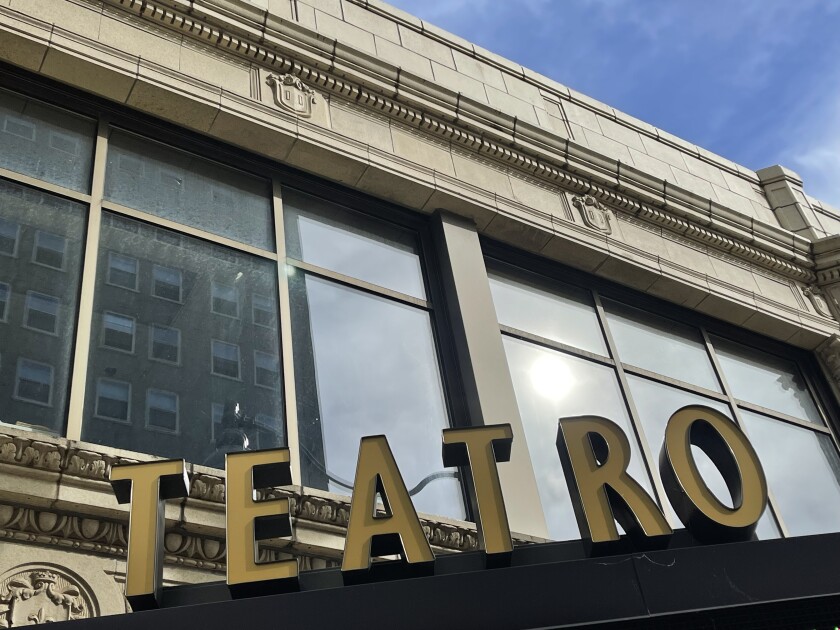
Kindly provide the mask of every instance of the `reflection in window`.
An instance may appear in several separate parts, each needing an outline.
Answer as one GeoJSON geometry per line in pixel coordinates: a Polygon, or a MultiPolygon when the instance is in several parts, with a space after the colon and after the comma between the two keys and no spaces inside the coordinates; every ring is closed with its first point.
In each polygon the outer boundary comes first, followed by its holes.
{"type": "Polygon", "coordinates": [[[153,296],[177,302],[181,302],[181,297],[182,275],[180,270],[171,268],[153,265],[152,292],[153,296]]]}
{"type": "Polygon", "coordinates": [[[283,199],[286,222],[286,239],[289,256],[357,279],[425,300],[426,295],[416,236],[400,229],[377,222],[335,205],[292,190],[284,190],[283,199]]]}
{"type": "Polygon", "coordinates": [[[130,413],[131,387],[130,383],[106,379],[100,379],[97,383],[95,415],[101,418],[126,422],[130,419],[130,413]]]}
{"type": "Polygon", "coordinates": [[[665,319],[610,300],[604,300],[603,304],[609,325],[621,361],[666,376],[697,385],[713,391],[721,391],[700,332],[695,328],[670,320],[665,319]]]}
{"type": "Polygon", "coordinates": [[[180,360],[180,341],[181,335],[178,329],[153,324],[149,326],[150,344],[150,358],[166,362],[178,364],[180,360]]]}
{"type": "Polygon", "coordinates": [[[2,134],[0,145],[4,148],[0,154],[0,167],[81,192],[89,192],[96,123],[58,108],[0,90],[0,130],[2,134]]]}
{"type": "MultiPolygon", "coordinates": [[[[10,323],[0,327],[0,348],[6,368],[6,378],[0,378],[0,406],[3,422],[35,427],[40,431],[56,434],[63,430],[79,288],[83,240],[86,227],[86,211],[82,205],[0,179],[0,248],[5,255],[0,255],[0,301],[0,318],[10,323]],[[22,383],[14,375],[19,359],[26,359],[29,373],[36,377],[34,365],[40,365],[38,377],[22,383]],[[34,261],[62,267],[66,273],[58,273],[34,261]]],[[[4,95],[0,90],[0,110],[4,95]]]]}
{"type": "Polygon", "coordinates": [[[227,343],[216,340],[212,340],[211,344],[212,352],[212,373],[218,375],[236,379],[240,379],[240,353],[237,345],[227,343]]]}
{"type": "Polygon", "coordinates": [[[136,291],[138,286],[138,271],[139,265],[137,259],[110,252],[108,258],[109,262],[107,280],[108,284],[136,291]]]}
{"type": "Polygon", "coordinates": [[[19,400],[46,406],[51,406],[53,378],[53,366],[23,358],[19,358],[17,366],[15,397],[19,400]]]}
{"type": "Polygon", "coordinates": [[[109,139],[105,189],[105,198],[116,203],[266,250],[274,251],[274,234],[271,210],[271,189],[268,181],[173,148],[120,131],[113,131],[109,139]]]}
{"type": "Polygon", "coordinates": [[[791,361],[717,337],[712,337],[713,345],[727,381],[736,398],[759,405],[766,408],[819,424],[823,423],[815,402],[797,366],[791,361]]]}
{"type": "Polygon", "coordinates": [[[148,389],[147,394],[146,403],[147,413],[146,417],[147,427],[174,433],[178,432],[178,419],[179,406],[178,395],[172,392],[153,389],[148,389]]]}
{"type": "Polygon", "coordinates": [[[270,355],[256,350],[254,354],[255,364],[255,383],[263,387],[275,388],[279,386],[279,357],[270,355]]]}
{"type": "Polygon", "coordinates": [[[252,315],[254,324],[271,328],[276,327],[276,319],[275,302],[269,298],[255,293],[252,297],[253,310],[252,315]]]}
{"type": "Polygon", "coordinates": [[[617,379],[612,369],[514,338],[504,337],[504,343],[509,365],[542,504],[551,538],[557,540],[579,539],[580,535],[567,486],[556,448],[558,429],[558,418],[585,415],[593,415],[605,417],[617,423],[628,437],[632,451],[629,473],[650,492],[652,487],[644,466],[644,461],[624,404],[617,379]]]}
{"type": "Polygon", "coordinates": [[[211,306],[212,312],[229,317],[235,318],[239,318],[239,290],[235,287],[213,282],[211,292],[212,299],[211,306]]]}
{"type": "Polygon", "coordinates": [[[51,296],[33,292],[27,292],[24,316],[24,326],[29,329],[47,333],[53,335],[57,333],[58,325],[58,315],[60,306],[60,302],[58,298],[51,296]]]}
{"type": "Polygon", "coordinates": [[[18,242],[20,230],[20,224],[0,218],[0,255],[15,257],[17,256],[18,242]]]}
{"type": "Polygon", "coordinates": [[[490,277],[490,286],[499,323],[554,341],[602,355],[608,353],[591,297],[587,292],[567,287],[554,286],[550,291],[535,286],[522,283],[494,272],[490,277]]]}
{"type": "Polygon", "coordinates": [[[830,436],[775,420],[742,409],[741,414],[750,440],[758,454],[765,472],[770,490],[774,495],[788,530],[793,536],[817,534],[840,531],[840,460],[830,436]]]}
{"type": "Polygon", "coordinates": [[[66,240],[64,237],[47,232],[37,231],[35,238],[35,246],[33,252],[33,262],[48,267],[60,270],[64,269],[64,260],[66,245],[66,240]]]}
{"type": "Polygon", "coordinates": [[[10,286],[5,283],[0,283],[0,322],[6,322],[7,320],[8,307],[10,296],[10,286]]]}
{"type": "Polygon", "coordinates": [[[135,320],[130,317],[111,312],[105,312],[102,319],[103,323],[102,336],[102,345],[106,347],[119,350],[130,353],[134,352],[135,326],[135,320]]]}

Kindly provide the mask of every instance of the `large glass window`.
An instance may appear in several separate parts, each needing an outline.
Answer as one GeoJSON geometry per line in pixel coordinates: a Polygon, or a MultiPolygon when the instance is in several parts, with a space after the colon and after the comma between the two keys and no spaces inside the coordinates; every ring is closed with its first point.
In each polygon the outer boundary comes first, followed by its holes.
{"type": "Polygon", "coordinates": [[[79,288],[83,239],[86,221],[86,210],[82,205],[0,179],[0,233],[8,238],[0,243],[8,255],[0,256],[0,320],[5,321],[0,330],[0,350],[4,356],[0,368],[0,422],[31,427],[51,433],[62,433],[65,420],[68,379],[74,335],[74,326],[79,288]],[[60,251],[60,260],[51,255],[60,251]]]}
{"type": "Polygon", "coordinates": [[[81,192],[88,192],[90,187],[94,139],[96,130],[96,122],[59,109],[0,89],[0,167],[81,192]]]}
{"type": "Polygon", "coordinates": [[[465,514],[461,485],[452,469],[443,469],[440,452],[441,430],[449,425],[446,404],[416,236],[390,226],[364,219],[349,211],[286,190],[283,194],[289,255],[305,264],[290,263],[289,279],[292,302],[300,448],[304,485],[346,494],[352,490],[360,437],[385,433],[415,505],[420,512],[463,518],[465,514]]]}
{"type": "MultiPolygon", "coordinates": [[[[778,537],[785,528],[793,535],[840,531],[840,461],[815,396],[800,367],[793,360],[712,335],[696,327],[557,283],[529,280],[522,272],[491,262],[491,287],[504,341],[505,348],[550,535],[558,539],[579,537],[555,444],[558,418],[580,415],[599,415],[617,422],[627,433],[633,452],[629,473],[653,493],[674,528],[682,526],[662,490],[658,462],[668,418],[678,409],[688,405],[702,405],[716,409],[740,425],[753,442],[765,469],[773,499],[758,525],[757,536],[762,539],[778,537]]],[[[711,492],[723,503],[732,507],[732,499],[719,471],[700,448],[691,447],[700,472],[711,492]]]]}
{"type": "Polygon", "coordinates": [[[250,301],[252,295],[277,295],[277,263],[128,218],[104,212],[101,229],[99,258],[94,299],[94,330],[102,330],[101,341],[92,339],[88,372],[88,381],[83,440],[168,457],[182,457],[195,463],[224,467],[224,453],[256,444],[260,432],[278,436],[274,444],[282,444],[284,431],[279,369],[271,375],[272,388],[263,387],[242,376],[256,373],[255,350],[277,357],[280,349],[277,329],[254,325],[243,318],[218,317],[208,310],[219,287],[227,287],[225,295],[234,294],[250,301]],[[212,417],[194,410],[209,410],[214,402],[229,407],[230,413],[219,418],[220,427],[214,432],[212,417]],[[271,424],[256,428],[257,414],[273,419],[271,424]],[[160,439],[160,431],[171,434],[166,440],[160,439]]]}

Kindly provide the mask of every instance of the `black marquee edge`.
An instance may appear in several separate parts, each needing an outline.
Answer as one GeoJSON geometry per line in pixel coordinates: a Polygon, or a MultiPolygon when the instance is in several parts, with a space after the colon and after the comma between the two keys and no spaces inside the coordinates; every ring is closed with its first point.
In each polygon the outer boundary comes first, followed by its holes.
{"type": "Polygon", "coordinates": [[[483,552],[439,556],[432,576],[389,580],[386,572],[376,581],[344,587],[338,568],[300,574],[300,591],[231,601],[224,583],[165,588],[162,609],[65,623],[68,630],[219,629],[234,627],[299,629],[321,627],[337,629],[393,627],[402,630],[455,628],[510,629],[570,627],[580,624],[608,628],[740,628],[834,628],[840,625],[840,534],[835,534],[709,546],[676,546],[691,543],[683,530],[675,534],[671,549],[586,558],[581,543],[553,543],[516,547],[510,567],[486,569],[483,552]]]}

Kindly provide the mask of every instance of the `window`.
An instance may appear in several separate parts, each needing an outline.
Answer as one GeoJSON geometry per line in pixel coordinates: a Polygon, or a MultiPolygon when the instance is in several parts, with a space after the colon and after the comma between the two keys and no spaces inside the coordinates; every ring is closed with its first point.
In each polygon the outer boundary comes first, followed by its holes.
{"type": "Polygon", "coordinates": [[[19,235],[20,233],[20,224],[0,218],[0,255],[15,257],[17,256],[19,235]]]}
{"type": "Polygon", "coordinates": [[[28,141],[34,141],[36,134],[36,126],[32,122],[10,115],[6,115],[4,119],[3,130],[4,132],[24,139],[28,141]]]}
{"type": "Polygon", "coordinates": [[[211,406],[212,439],[215,440],[221,435],[221,424],[224,411],[224,404],[220,403],[212,403],[211,406]]]}
{"type": "Polygon", "coordinates": [[[281,446],[284,442],[282,434],[278,429],[281,425],[277,419],[266,414],[258,413],[255,418],[256,436],[255,434],[256,449],[266,449],[275,448],[281,446]]]}
{"type": "Polygon", "coordinates": [[[135,322],[134,318],[111,312],[104,312],[103,317],[102,340],[103,346],[129,353],[133,353],[134,349],[135,333],[135,322]]]}
{"type": "Polygon", "coordinates": [[[212,364],[211,370],[213,374],[235,379],[240,379],[240,355],[239,346],[216,340],[211,340],[212,364]]]}
{"type": "Polygon", "coordinates": [[[255,293],[252,297],[252,313],[253,323],[256,325],[272,328],[276,327],[276,306],[275,301],[268,297],[255,293]]]}
{"type": "Polygon", "coordinates": [[[100,378],[97,382],[96,399],[96,408],[95,413],[97,417],[128,423],[130,418],[131,384],[126,382],[100,378]]]}
{"type": "Polygon", "coordinates": [[[107,283],[111,285],[128,289],[136,292],[138,288],[138,270],[139,264],[137,259],[131,257],[109,252],[108,259],[108,270],[107,283]]]}
{"type": "Polygon", "coordinates": [[[58,151],[65,153],[69,156],[76,157],[79,153],[79,142],[77,138],[71,135],[57,131],[50,131],[49,138],[50,147],[58,151]]]}
{"type": "Polygon", "coordinates": [[[464,518],[463,487],[453,471],[443,468],[440,453],[440,434],[449,422],[430,305],[426,300],[427,290],[421,265],[420,242],[417,233],[290,190],[283,193],[287,246],[293,273],[289,273],[295,371],[298,395],[298,426],[303,484],[348,495],[352,490],[359,440],[364,435],[386,434],[418,512],[464,518]],[[310,273],[311,265],[343,275],[341,283],[329,279],[329,274],[310,273]],[[297,259],[306,264],[294,266],[297,259]]]}
{"type": "Polygon", "coordinates": [[[152,295],[164,299],[176,302],[181,302],[182,280],[182,274],[180,270],[172,268],[154,265],[153,272],[152,295]]]}
{"type": "Polygon", "coordinates": [[[24,327],[29,329],[52,334],[57,334],[59,310],[60,306],[59,299],[55,297],[30,291],[27,294],[24,315],[24,327]]]}
{"type": "Polygon", "coordinates": [[[15,398],[40,405],[51,406],[54,369],[51,365],[20,357],[18,361],[15,391],[15,398]]]}
{"type": "Polygon", "coordinates": [[[180,344],[181,334],[178,329],[161,326],[153,323],[149,328],[150,332],[150,341],[149,358],[170,363],[177,364],[180,362],[180,344]]]}
{"type": "Polygon", "coordinates": [[[35,246],[33,252],[33,262],[48,267],[56,269],[63,270],[64,266],[65,251],[67,243],[64,237],[41,231],[37,231],[35,238],[35,246]]]}
{"type": "Polygon", "coordinates": [[[254,351],[255,367],[255,383],[263,387],[272,388],[279,388],[279,357],[270,355],[259,351],[254,351]]]}
{"type": "Polygon", "coordinates": [[[236,287],[213,282],[211,290],[211,308],[212,312],[229,317],[235,318],[239,318],[239,292],[236,287]]]}
{"type": "Polygon", "coordinates": [[[8,308],[11,292],[9,284],[5,283],[0,283],[0,322],[6,322],[7,320],[8,308]]]}
{"type": "Polygon", "coordinates": [[[150,389],[147,392],[146,403],[146,424],[147,428],[174,433],[178,433],[179,425],[179,400],[177,394],[162,390],[150,389]]]}

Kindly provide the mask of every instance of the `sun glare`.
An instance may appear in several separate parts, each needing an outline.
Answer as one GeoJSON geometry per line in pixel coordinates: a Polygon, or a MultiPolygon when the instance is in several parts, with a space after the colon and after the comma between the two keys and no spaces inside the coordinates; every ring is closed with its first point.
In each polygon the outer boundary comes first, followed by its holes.
{"type": "Polygon", "coordinates": [[[568,394],[574,383],[574,377],[567,364],[557,357],[545,355],[538,358],[531,367],[529,373],[532,385],[535,391],[542,396],[554,400],[561,400],[568,394]]]}

